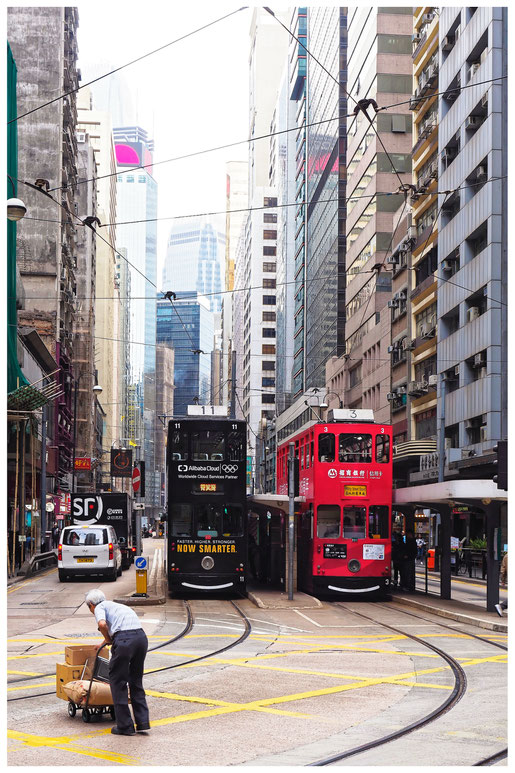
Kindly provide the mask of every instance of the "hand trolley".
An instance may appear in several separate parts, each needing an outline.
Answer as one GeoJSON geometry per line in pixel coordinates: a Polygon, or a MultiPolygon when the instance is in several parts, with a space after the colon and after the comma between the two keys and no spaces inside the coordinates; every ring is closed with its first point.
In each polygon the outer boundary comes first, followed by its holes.
{"type": "Polygon", "coordinates": [[[113,722],[115,719],[115,714],[113,705],[90,706],[89,703],[92,685],[94,681],[109,683],[109,660],[98,656],[98,651],[94,658],[88,658],[83,669],[81,679],[85,679],[88,669],[91,673],[89,679],[90,683],[84,704],[77,704],[70,699],[68,703],[68,713],[71,718],[74,718],[78,709],[82,710],[82,720],[87,723],[91,721],[100,721],[103,714],[109,713],[113,722]]]}

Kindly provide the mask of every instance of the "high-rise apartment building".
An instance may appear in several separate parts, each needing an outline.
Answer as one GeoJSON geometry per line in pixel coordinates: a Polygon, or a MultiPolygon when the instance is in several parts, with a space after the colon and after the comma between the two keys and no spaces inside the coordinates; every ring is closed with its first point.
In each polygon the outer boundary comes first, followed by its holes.
{"type": "Polygon", "coordinates": [[[408,103],[412,92],[412,7],[359,7],[348,10],[347,84],[349,113],[362,100],[372,100],[380,107],[402,102],[397,108],[375,114],[372,102],[366,109],[373,123],[359,109],[347,122],[347,184],[345,306],[345,354],[327,364],[328,391],[337,393],[329,399],[337,405],[337,400],[344,400],[346,406],[373,409],[377,421],[389,421],[390,361],[388,349],[391,338],[391,328],[397,317],[406,316],[407,290],[404,285],[399,291],[403,300],[397,304],[397,312],[390,307],[392,278],[388,260],[395,245],[395,232],[409,211],[408,194],[396,193],[400,185],[411,184],[412,121],[408,103]]]}
{"type": "Polygon", "coordinates": [[[156,396],[156,303],[157,263],[157,185],[152,172],[152,157],[154,146],[145,131],[139,125],[113,128],[117,171],[117,193],[118,221],[125,224],[118,226],[118,246],[125,249],[130,271],[130,305],[131,327],[130,362],[130,392],[139,401],[137,406],[129,407],[130,412],[139,413],[138,422],[133,422],[133,426],[140,425],[142,432],[139,436],[124,438],[139,447],[137,453],[145,462],[145,497],[146,513],[151,519],[157,516],[160,503],[161,471],[156,468],[155,449],[156,416],[155,412],[156,396]],[[145,168],[133,170],[142,164],[145,168]]]}
{"type": "Polygon", "coordinates": [[[10,7],[7,13],[7,31],[18,74],[17,106],[18,152],[18,178],[33,183],[40,179],[43,190],[51,188],[57,203],[39,191],[23,186],[18,188],[18,195],[23,198],[31,217],[17,223],[16,255],[26,298],[24,309],[18,314],[20,323],[35,328],[57,363],[59,370],[55,377],[62,389],[51,418],[56,449],[52,449],[52,456],[57,455],[56,476],[51,484],[57,493],[69,491],[72,482],[74,376],[73,367],[76,300],[76,223],[74,218],[76,198],[78,151],[76,139],[77,116],[75,90],[78,86],[77,55],[77,39],[78,15],[76,7],[10,7]],[[40,107],[63,93],[68,93],[67,97],[40,107]]]}
{"type": "MultiPolygon", "coordinates": [[[[98,180],[96,182],[97,206],[97,217],[105,227],[99,228],[96,240],[95,357],[95,367],[102,390],[99,400],[105,413],[103,438],[104,446],[101,469],[103,484],[107,489],[111,485],[109,449],[118,442],[121,436],[120,409],[123,399],[123,382],[120,367],[120,360],[123,349],[121,326],[126,301],[122,299],[117,278],[117,233],[116,229],[117,213],[116,161],[111,120],[109,113],[95,109],[90,88],[84,88],[77,95],[78,118],[77,135],[79,146],[88,138],[94,150],[98,180]]],[[[90,376],[85,372],[81,378],[81,383],[90,376]]]]}
{"type": "Polygon", "coordinates": [[[221,312],[221,294],[223,283],[225,244],[225,235],[214,222],[207,218],[188,218],[171,227],[163,271],[163,291],[169,290],[179,293],[195,291],[208,299],[212,311],[221,312]]]}
{"type": "Polygon", "coordinates": [[[214,315],[210,308],[209,300],[192,292],[184,293],[172,303],[167,299],[159,298],[157,302],[157,343],[174,348],[174,393],[173,416],[187,416],[187,405],[198,404],[209,404],[211,396],[211,355],[214,333],[214,315]]]}

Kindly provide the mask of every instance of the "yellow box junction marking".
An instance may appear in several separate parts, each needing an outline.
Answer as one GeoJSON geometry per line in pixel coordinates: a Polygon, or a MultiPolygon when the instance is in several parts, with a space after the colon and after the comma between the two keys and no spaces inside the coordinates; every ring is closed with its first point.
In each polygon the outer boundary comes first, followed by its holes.
{"type": "Polygon", "coordinates": [[[88,748],[77,743],[75,738],[66,736],[55,738],[30,734],[12,730],[8,730],[8,738],[12,740],[20,741],[23,745],[36,748],[45,747],[69,752],[125,765],[140,765],[142,761],[138,758],[116,752],[107,751],[102,749],[88,748]]]}

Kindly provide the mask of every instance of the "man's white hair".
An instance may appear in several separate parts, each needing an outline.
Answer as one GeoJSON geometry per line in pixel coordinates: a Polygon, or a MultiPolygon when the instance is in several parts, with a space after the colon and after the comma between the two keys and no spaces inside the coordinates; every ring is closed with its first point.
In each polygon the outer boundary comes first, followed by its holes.
{"type": "Polygon", "coordinates": [[[90,591],[85,595],[85,600],[87,604],[91,604],[95,606],[102,602],[106,599],[105,595],[100,589],[94,589],[90,591]]]}

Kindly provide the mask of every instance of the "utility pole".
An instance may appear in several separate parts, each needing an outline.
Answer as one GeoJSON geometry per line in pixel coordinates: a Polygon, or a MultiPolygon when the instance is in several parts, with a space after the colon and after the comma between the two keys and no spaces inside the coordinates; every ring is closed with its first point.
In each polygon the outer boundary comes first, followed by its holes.
{"type": "Polygon", "coordinates": [[[46,449],[47,427],[47,406],[46,403],[42,406],[42,430],[41,453],[41,481],[40,485],[41,501],[41,540],[44,546],[40,546],[43,552],[47,550],[46,537],[47,514],[46,509],[46,495],[47,491],[46,480],[46,449]]]}
{"type": "Polygon", "coordinates": [[[295,505],[294,501],[295,497],[294,472],[294,443],[290,441],[289,445],[288,468],[288,484],[289,506],[288,529],[288,574],[287,578],[288,586],[288,600],[293,600],[293,579],[294,557],[294,511],[295,505]]]}
{"type": "Polygon", "coordinates": [[[236,416],[235,408],[236,400],[236,352],[232,349],[231,372],[231,405],[230,418],[235,420],[236,416]]]}

